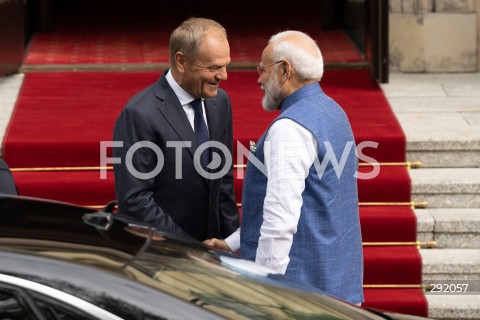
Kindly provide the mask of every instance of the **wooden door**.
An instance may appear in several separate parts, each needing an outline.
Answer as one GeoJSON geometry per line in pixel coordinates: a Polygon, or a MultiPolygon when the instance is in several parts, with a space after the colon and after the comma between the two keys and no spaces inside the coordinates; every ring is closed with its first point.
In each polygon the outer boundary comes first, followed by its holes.
{"type": "Polygon", "coordinates": [[[24,11],[23,0],[0,0],[0,76],[16,72],[22,64],[25,44],[24,43],[24,11]]]}
{"type": "Polygon", "coordinates": [[[381,83],[388,83],[389,75],[389,69],[388,67],[389,61],[388,57],[389,53],[388,47],[389,41],[389,29],[388,25],[389,7],[389,0],[366,0],[365,11],[365,56],[370,65],[372,78],[381,83]]]}

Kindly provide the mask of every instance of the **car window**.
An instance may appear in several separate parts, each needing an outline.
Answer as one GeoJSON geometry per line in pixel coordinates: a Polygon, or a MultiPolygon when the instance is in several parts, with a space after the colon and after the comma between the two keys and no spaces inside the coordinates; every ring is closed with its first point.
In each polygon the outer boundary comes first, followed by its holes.
{"type": "Polygon", "coordinates": [[[0,289],[0,319],[5,320],[29,320],[38,318],[48,320],[99,320],[96,318],[92,317],[69,304],[44,296],[40,294],[9,285],[0,289]]]}
{"type": "Polygon", "coordinates": [[[29,314],[25,308],[19,296],[12,291],[8,290],[8,291],[4,288],[0,288],[0,319],[23,320],[29,320],[29,314]]]}
{"type": "Polygon", "coordinates": [[[42,313],[46,320],[98,320],[92,317],[85,313],[77,309],[73,306],[50,298],[45,297],[41,295],[33,293],[32,297],[37,308],[42,313]]]}
{"type": "Polygon", "coordinates": [[[37,282],[5,274],[0,274],[0,319],[5,320],[21,320],[25,319],[56,320],[120,320],[122,319],[86,301],[64,292],[37,282]]]}

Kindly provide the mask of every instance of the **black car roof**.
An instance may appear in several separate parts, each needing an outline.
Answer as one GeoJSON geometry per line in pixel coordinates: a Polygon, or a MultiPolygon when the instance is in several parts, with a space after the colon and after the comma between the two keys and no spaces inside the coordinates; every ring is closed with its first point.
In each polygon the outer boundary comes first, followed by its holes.
{"type": "MultiPolygon", "coordinates": [[[[284,299],[266,308],[286,308],[283,304],[292,299],[301,301],[301,305],[309,305],[312,311],[323,305],[334,314],[352,314],[357,319],[373,319],[367,313],[325,296],[307,292],[323,293],[319,290],[291,281],[280,275],[254,276],[232,270],[222,265],[220,253],[216,254],[207,248],[200,242],[182,238],[170,233],[152,229],[147,225],[116,213],[110,213],[113,203],[98,211],[65,203],[26,197],[0,195],[0,271],[34,277],[40,273],[51,282],[57,279],[67,279],[76,286],[81,286],[82,281],[94,282],[99,276],[96,286],[108,288],[110,282],[129,282],[131,288],[144,288],[139,290],[155,290],[161,295],[184,297],[184,301],[195,300],[219,310],[244,316],[252,312],[265,315],[265,304],[270,298],[261,303],[267,294],[273,299],[284,299]],[[72,268],[60,277],[61,271],[66,264],[71,264],[72,268]]],[[[141,300],[138,305],[150,300],[145,298],[146,291],[137,295],[141,300]]],[[[152,303],[152,312],[159,308],[159,304],[152,303]]],[[[298,313],[302,308],[289,310],[298,313]]],[[[63,290],[62,283],[55,283],[63,290]]],[[[122,295],[117,291],[116,296],[122,295]]],[[[175,301],[179,299],[169,297],[175,301]]]]}

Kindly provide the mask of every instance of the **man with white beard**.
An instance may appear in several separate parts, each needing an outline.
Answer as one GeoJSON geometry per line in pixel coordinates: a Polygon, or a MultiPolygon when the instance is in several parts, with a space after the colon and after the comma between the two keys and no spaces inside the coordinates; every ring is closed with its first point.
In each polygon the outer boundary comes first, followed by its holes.
{"type": "Polygon", "coordinates": [[[258,141],[252,154],[264,164],[264,170],[248,161],[243,187],[241,228],[224,240],[212,239],[204,241],[208,245],[230,251],[240,250],[242,257],[269,268],[273,271],[320,288],[330,295],[355,304],[363,303],[363,264],[362,241],[359,218],[356,174],[358,161],[355,155],[354,138],[348,118],[342,108],[322,91],[319,82],[323,75],[323,60],[319,47],[311,37],[300,31],[285,31],[272,36],[262,54],[261,64],[257,67],[259,74],[258,82],[265,94],[262,100],[263,108],[268,111],[280,110],[280,114],[258,141]],[[344,150],[349,151],[340,174],[336,172],[335,165],[323,159],[334,156],[344,159],[344,150]]]}

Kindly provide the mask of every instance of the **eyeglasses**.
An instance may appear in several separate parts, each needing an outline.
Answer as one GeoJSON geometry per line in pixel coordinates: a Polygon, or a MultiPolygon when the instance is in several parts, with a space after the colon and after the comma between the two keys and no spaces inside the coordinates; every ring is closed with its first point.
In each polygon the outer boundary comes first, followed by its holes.
{"type": "Polygon", "coordinates": [[[264,66],[260,66],[262,65],[257,66],[257,70],[259,74],[260,75],[261,75],[265,72],[267,67],[275,65],[280,63],[284,61],[282,60],[278,60],[280,61],[277,61],[271,64],[264,66]]]}

